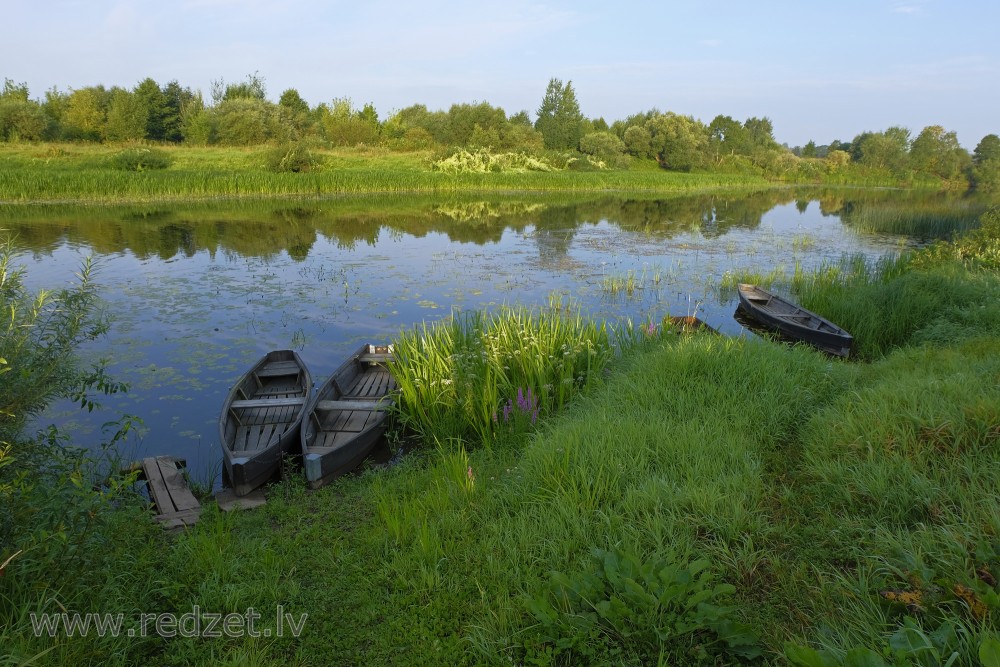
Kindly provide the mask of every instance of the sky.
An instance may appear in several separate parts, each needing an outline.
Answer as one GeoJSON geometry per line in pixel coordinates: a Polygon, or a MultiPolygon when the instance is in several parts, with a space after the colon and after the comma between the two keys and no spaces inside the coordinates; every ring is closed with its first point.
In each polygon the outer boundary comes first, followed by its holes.
{"type": "Polygon", "coordinates": [[[209,98],[212,81],[240,82],[253,72],[263,78],[271,100],[294,87],[311,105],[347,97],[358,107],[371,102],[382,118],[415,103],[446,110],[454,103],[487,102],[511,114],[525,109],[534,117],[550,78],[571,81],[584,115],[610,122],[653,109],[692,116],[708,124],[716,115],[771,118],[776,139],[791,146],[851,139],[859,133],[903,125],[915,136],[927,125],[941,125],[970,150],[987,134],[1000,134],[1000,2],[994,0],[556,0],[3,0],[0,76],[27,84],[34,99],[53,87],[63,91],[98,84],[131,88],[149,76],[162,85],[173,79],[209,98]]]}

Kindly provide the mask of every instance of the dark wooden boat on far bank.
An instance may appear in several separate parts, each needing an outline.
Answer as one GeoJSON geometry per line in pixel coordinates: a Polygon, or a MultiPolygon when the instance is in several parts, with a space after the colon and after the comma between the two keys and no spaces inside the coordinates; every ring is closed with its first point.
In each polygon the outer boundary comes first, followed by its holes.
{"type": "Polygon", "coordinates": [[[224,465],[235,494],[241,497],[265,483],[280,469],[282,456],[297,444],[302,420],[312,388],[312,380],[308,370],[297,353],[291,350],[270,351],[236,382],[223,405],[219,423],[220,441],[222,445],[224,465]]]}
{"type": "Polygon", "coordinates": [[[808,343],[828,353],[846,358],[850,353],[854,338],[847,331],[826,319],[801,307],[782,297],[751,284],[739,284],[738,291],[740,306],[746,315],[769,328],[773,329],[790,338],[808,343]]]}
{"type": "Polygon", "coordinates": [[[387,411],[393,402],[391,395],[397,384],[384,363],[392,358],[392,346],[364,345],[348,358],[321,386],[307,408],[301,432],[301,444],[305,474],[310,487],[317,488],[357,467],[372,450],[384,433],[387,411]]]}

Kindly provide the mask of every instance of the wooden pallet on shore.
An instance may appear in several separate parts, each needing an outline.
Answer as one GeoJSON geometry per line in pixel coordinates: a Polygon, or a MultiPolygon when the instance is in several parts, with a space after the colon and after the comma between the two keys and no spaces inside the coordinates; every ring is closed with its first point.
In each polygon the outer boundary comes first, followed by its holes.
{"type": "Polygon", "coordinates": [[[151,500],[157,513],[154,518],[163,524],[164,529],[172,530],[194,525],[200,516],[201,507],[180,471],[186,465],[183,460],[168,456],[146,457],[140,462],[133,463],[129,470],[140,472],[139,479],[145,479],[151,500]]]}

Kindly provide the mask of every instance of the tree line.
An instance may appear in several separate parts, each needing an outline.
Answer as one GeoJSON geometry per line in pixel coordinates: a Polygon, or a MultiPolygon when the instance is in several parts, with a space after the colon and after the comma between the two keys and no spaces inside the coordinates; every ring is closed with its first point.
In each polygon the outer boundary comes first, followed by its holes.
{"type": "Polygon", "coordinates": [[[27,85],[6,79],[0,97],[0,141],[164,142],[197,145],[244,146],[309,142],[317,146],[378,145],[401,151],[460,147],[536,153],[547,151],[575,151],[589,156],[592,164],[623,169],[633,160],[654,160],[665,169],[679,171],[742,171],[789,177],[810,178],[838,172],[884,175],[905,179],[921,174],[948,182],[966,182],[978,189],[1000,191],[1000,137],[993,133],[980,140],[972,155],[958,144],[956,134],[936,125],[924,128],[915,138],[907,128],[895,126],[880,132],[865,131],[848,142],[836,141],[790,148],[775,141],[771,119],[752,117],[742,121],[720,114],[707,124],[691,116],[655,109],[609,123],[602,118],[589,118],[582,113],[572,83],[551,78],[533,120],[527,109],[511,114],[486,102],[452,104],[446,112],[415,104],[380,118],[372,103],[358,107],[346,96],[311,107],[293,87],[282,92],[276,103],[269,100],[263,78],[254,73],[238,83],[212,82],[209,99],[174,80],[163,85],[148,77],[133,88],[91,86],[66,91],[48,90],[41,99],[31,99],[27,85]]]}

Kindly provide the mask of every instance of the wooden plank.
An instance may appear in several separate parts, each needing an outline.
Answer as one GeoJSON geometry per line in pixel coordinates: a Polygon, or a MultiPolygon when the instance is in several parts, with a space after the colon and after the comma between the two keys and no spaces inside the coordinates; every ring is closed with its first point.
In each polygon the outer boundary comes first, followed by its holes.
{"type": "Polygon", "coordinates": [[[221,511],[226,512],[239,508],[244,509],[251,509],[266,504],[266,499],[262,488],[258,488],[243,496],[236,496],[232,489],[224,489],[215,494],[216,500],[221,511]]]}
{"type": "Polygon", "coordinates": [[[306,397],[299,396],[298,397],[260,398],[245,400],[236,400],[231,403],[231,409],[237,409],[265,408],[280,407],[297,406],[302,404],[306,401],[306,397]]]}
{"type": "Polygon", "coordinates": [[[157,461],[155,457],[148,457],[143,459],[142,466],[144,474],[146,478],[151,499],[160,513],[175,511],[172,502],[157,461]]]}
{"type": "Polygon", "coordinates": [[[324,412],[325,417],[323,421],[323,428],[327,431],[340,431],[351,413],[350,411],[333,410],[335,411],[324,412]]]}
{"type": "Polygon", "coordinates": [[[182,528],[193,525],[197,522],[200,517],[200,509],[198,510],[190,510],[155,516],[155,520],[161,523],[164,529],[170,530],[182,528]]]}
{"type": "Polygon", "coordinates": [[[357,388],[364,379],[364,374],[358,374],[350,379],[346,387],[343,387],[341,392],[343,396],[349,396],[357,393],[357,388]]]}
{"type": "Polygon", "coordinates": [[[376,396],[378,372],[370,372],[366,374],[365,382],[359,392],[359,395],[367,397],[372,396],[376,396]]]}
{"type": "Polygon", "coordinates": [[[173,457],[157,457],[156,460],[174,508],[178,511],[200,508],[200,504],[189,488],[187,483],[174,462],[173,457]]]}
{"type": "Polygon", "coordinates": [[[375,411],[388,409],[392,402],[389,398],[367,399],[358,398],[360,399],[342,400],[328,400],[316,402],[316,410],[370,410],[375,411]]]}
{"type": "Polygon", "coordinates": [[[300,366],[295,361],[287,361],[283,362],[271,362],[256,372],[258,377],[276,377],[292,375],[297,375],[301,370],[300,366]]]}
{"type": "Polygon", "coordinates": [[[363,354],[358,357],[358,360],[362,362],[383,362],[393,359],[393,353],[369,353],[367,354],[363,354]]]}
{"type": "Polygon", "coordinates": [[[139,469],[146,480],[150,498],[157,513],[154,518],[167,529],[174,529],[192,525],[197,521],[200,515],[200,504],[191,491],[179,470],[184,464],[183,460],[167,456],[145,457],[141,462],[132,464],[131,470],[139,469]]]}
{"type": "Polygon", "coordinates": [[[362,411],[352,411],[348,420],[342,428],[343,431],[354,432],[359,432],[363,430],[368,420],[371,415],[371,411],[366,410],[362,411]]]}
{"type": "Polygon", "coordinates": [[[256,445],[255,449],[266,449],[273,437],[275,439],[275,424],[271,423],[268,423],[263,425],[259,434],[259,439],[256,445]]]}
{"type": "Polygon", "coordinates": [[[308,448],[310,453],[325,454],[333,451],[344,444],[353,440],[357,435],[353,433],[337,432],[322,432],[317,439],[317,446],[308,448]]]}

